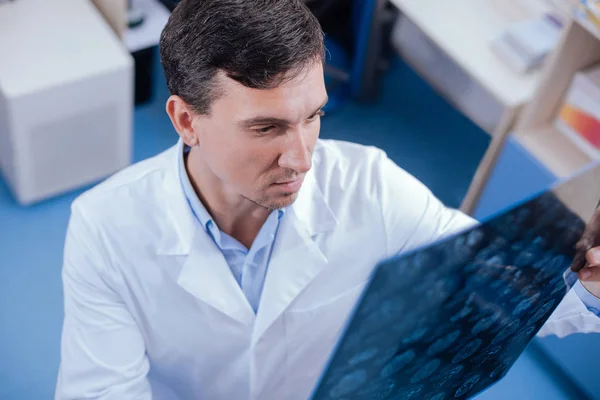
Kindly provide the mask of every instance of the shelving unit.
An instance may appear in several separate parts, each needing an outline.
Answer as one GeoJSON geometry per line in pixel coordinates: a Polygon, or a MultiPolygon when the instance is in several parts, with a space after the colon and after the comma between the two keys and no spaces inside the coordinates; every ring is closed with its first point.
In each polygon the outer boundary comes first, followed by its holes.
{"type": "MultiPolygon", "coordinates": [[[[565,27],[558,45],[548,59],[542,70],[539,85],[531,100],[523,109],[507,138],[506,144],[489,146],[488,153],[494,148],[501,154],[504,150],[513,157],[518,153],[517,158],[528,159],[527,163],[517,161],[518,167],[511,164],[506,157],[501,157],[497,163],[490,168],[487,179],[480,179],[483,202],[477,204],[473,212],[481,218],[496,211],[490,205],[507,207],[525,195],[529,195],[586,170],[592,169],[600,171],[600,160],[596,160],[559,131],[555,126],[555,121],[574,76],[580,71],[600,63],[600,31],[586,21],[574,16],[565,27]],[[519,171],[525,164],[529,164],[529,171],[519,171]],[[498,182],[498,176],[502,177],[503,183],[498,182]],[[499,199],[490,202],[491,197],[499,199]],[[512,184],[506,183],[514,179],[512,184]]],[[[600,198],[600,177],[595,184],[578,184],[578,193],[565,201],[569,205],[577,203],[576,199],[585,196],[593,196],[596,204],[600,198]]]]}
{"type": "Polygon", "coordinates": [[[517,141],[522,147],[532,155],[554,175],[557,177],[566,177],[583,168],[593,161],[587,154],[572,144],[568,138],[563,135],[551,124],[547,124],[536,128],[524,129],[516,135],[517,141]]]}
{"type": "MultiPolygon", "coordinates": [[[[541,73],[539,69],[526,74],[519,74],[503,63],[492,50],[490,44],[493,39],[512,23],[542,15],[552,10],[546,2],[534,0],[455,0],[448,2],[441,2],[434,0],[390,0],[400,11],[427,36],[430,41],[436,46],[482,89],[499,109],[499,117],[493,128],[483,126],[477,122],[476,118],[470,118],[492,136],[492,140],[476,171],[460,210],[471,215],[478,204],[479,199],[506,139],[523,109],[531,100],[540,83],[541,73]]],[[[404,59],[412,66],[439,91],[443,93],[444,89],[427,77],[426,71],[420,71],[409,58],[404,59]]]]}
{"type": "Polygon", "coordinates": [[[600,35],[597,30],[586,21],[574,17],[565,29],[559,44],[543,69],[539,87],[528,106],[524,108],[512,134],[519,144],[558,178],[568,177],[595,161],[554,128],[553,122],[558,112],[572,79],[577,72],[600,62],[600,35]]]}

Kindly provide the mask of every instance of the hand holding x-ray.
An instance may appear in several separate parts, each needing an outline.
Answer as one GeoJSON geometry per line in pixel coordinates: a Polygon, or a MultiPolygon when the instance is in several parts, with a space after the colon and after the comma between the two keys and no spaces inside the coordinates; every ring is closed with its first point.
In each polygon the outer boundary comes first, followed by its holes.
{"type": "Polygon", "coordinates": [[[588,223],[584,232],[576,247],[577,252],[574,259],[571,269],[578,274],[579,278],[586,289],[596,296],[600,298],[600,207],[598,207],[588,223]]]}

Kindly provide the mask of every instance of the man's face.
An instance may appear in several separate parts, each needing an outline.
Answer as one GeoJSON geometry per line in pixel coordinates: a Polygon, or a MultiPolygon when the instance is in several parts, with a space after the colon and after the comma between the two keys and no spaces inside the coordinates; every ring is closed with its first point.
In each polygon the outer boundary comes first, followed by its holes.
{"type": "Polygon", "coordinates": [[[322,64],[316,62],[296,77],[273,89],[261,90],[248,88],[224,76],[219,76],[219,89],[223,94],[212,104],[210,115],[194,118],[193,127],[197,133],[199,158],[222,185],[224,192],[233,195],[239,195],[265,208],[274,209],[286,207],[294,202],[306,174],[311,169],[311,156],[319,135],[321,110],[327,100],[322,64]]]}

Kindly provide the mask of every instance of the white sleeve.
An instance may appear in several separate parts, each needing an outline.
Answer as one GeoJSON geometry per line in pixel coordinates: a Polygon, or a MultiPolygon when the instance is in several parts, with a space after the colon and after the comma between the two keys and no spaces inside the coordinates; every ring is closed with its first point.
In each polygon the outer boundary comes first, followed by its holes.
{"type": "Polygon", "coordinates": [[[111,282],[106,271],[108,260],[98,238],[93,233],[80,212],[73,206],[73,212],[70,220],[65,244],[63,272],[64,298],[64,320],[61,345],[61,361],[55,395],[56,400],[79,399],[99,399],[106,400],[137,399],[148,400],[152,398],[150,386],[146,377],[149,370],[149,364],[145,352],[144,340],[136,323],[118,294],[111,287],[111,282]]]}
{"type": "Polygon", "coordinates": [[[561,337],[576,333],[600,333],[600,318],[593,312],[589,308],[584,302],[586,289],[578,281],[567,294],[546,323],[538,333],[538,336],[554,335],[561,337]]]}
{"type": "Polygon", "coordinates": [[[383,153],[383,158],[380,162],[379,191],[383,221],[386,230],[388,257],[432,243],[444,236],[460,232],[477,224],[477,221],[457,210],[448,208],[442,204],[424,184],[398,166],[383,153]]]}

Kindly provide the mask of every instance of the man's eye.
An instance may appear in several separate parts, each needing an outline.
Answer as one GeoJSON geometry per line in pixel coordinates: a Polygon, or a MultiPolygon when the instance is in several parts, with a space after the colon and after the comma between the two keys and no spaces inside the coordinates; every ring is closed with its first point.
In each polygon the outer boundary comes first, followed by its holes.
{"type": "Polygon", "coordinates": [[[253,129],[254,132],[261,134],[266,134],[270,132],[276,128],[275,125],[272,125],[263,127],[253,129]]]}
{"type": "Polygon", "coordinates": [[[326,114],[325,113],[323,110],[321,110],[315,114],[307,119],[310,121],[316,120],[317,118],[322,117],[326,114]]]}

